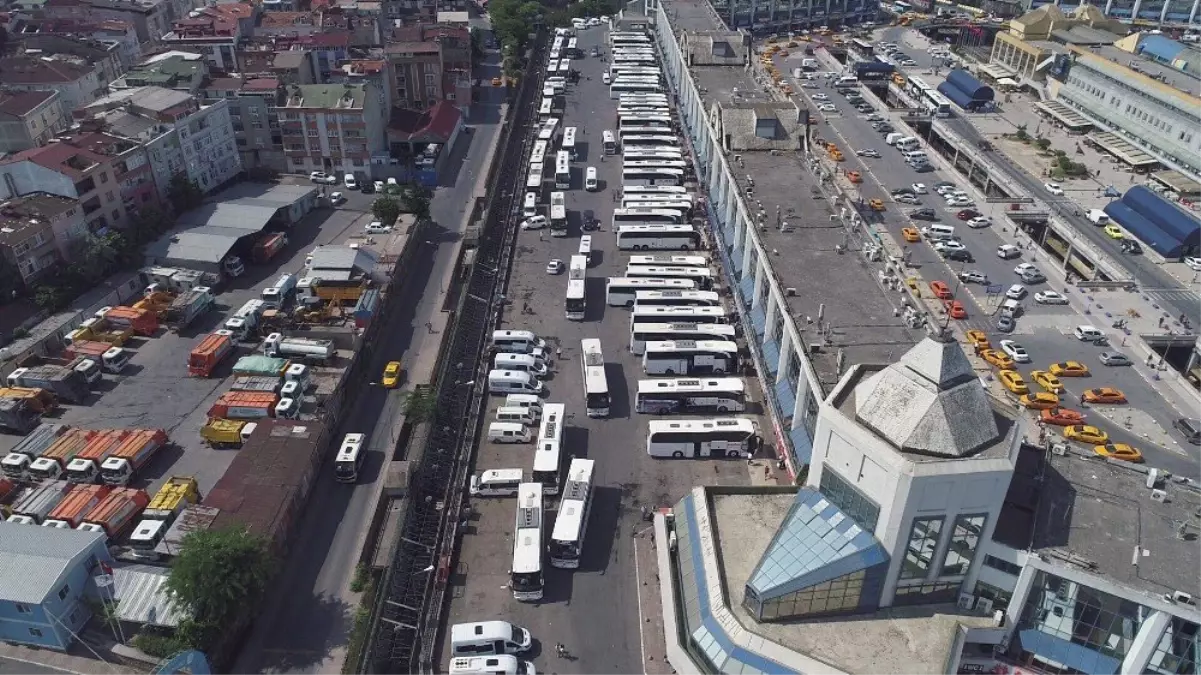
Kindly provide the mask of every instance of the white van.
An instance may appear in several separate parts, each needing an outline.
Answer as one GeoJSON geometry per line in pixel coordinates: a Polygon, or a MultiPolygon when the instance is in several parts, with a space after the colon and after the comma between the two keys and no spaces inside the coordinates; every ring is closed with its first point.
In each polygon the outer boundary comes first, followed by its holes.
{"type": "Polygon", "coordinates": [[[471,496],[516,496],[518,492],[518,487],[524,480],[524,473],[522,469],[493,469],[471,476],[469,490],[471,496]]]}
{"type": "Polygon", "coordinates": [[[530,331],[522,330],[495,330],[492,335],[492,347],[498,352],[527,354],[532,353],[539,354],[546,349],[546,343],[530,331]]]}
{"type": "Polygon", "coordinates": [[[465,657],[452,659],[449,670],[450,675],[536,675],[535,667],[528,661],[521,661],[511,655],[496,655],[492,656],[474,657],[469,658],[465,657]]]}
{"type": "Polygon", "coordinates": [[[523,217],[528,218],[537,215],[537,194],[533,191],[525,193],[523,205],[523,217]]]}
{"type": "Polygon", "coordinates": [[[548,372],[547,364],[543,359],[530,354],[498,353],[494,359],[494,369],[530,373],[537,376],[544,377],[548,372]]]}
{"type": "Polygon", "coordinates": [[[297,276],[292,274],[282,274],[272,286],[267,288],[262,291],[261,296],[265,306],[276,309],[282,308],[287,298],[295,289],[297,281],[297,276]]]}
{"type": "Polygon", "coordinates": [[[358,190],[358,183],[356,178],[353,174],[344,174],[343,182],[346,189],[353,190],[358,190]]]}
{"type": "Polygon", "coordinates": [[[577,17],[571,19],[572,26],[577,30],[581,29],[586,27],[586,21],[582,18],[577,17]]]}
{"type": "Polygon", "coordinates": [[[584,256],[588,259],[588,263],[591,264],[592,236],[590,235],[582,235],[580,241],[578,251],[578,255],[584,256]]]}
{"type": "Polygon", "coordinates": [[[491,370],[488,376],[489,392],[493,394],[508,394],[515,393],[540,394],[543,390],[543,384],[530,373],[504,370],[491,370]]]}
{"type": "Polygon", "coordinates": [[[1079,325],[1074,330],[1074,334],[1078,340],[1091,342],[1095,342],[1105,338],[1104,333],[1098,329],[1090,325],[1079,325]]]}
{"type": "Polygon", "coordinates": [[[611,78],[608,70],[602,71],[602,82],[607,85],[611,83],[611,78]]]}
{"type": "Polygon", "coordinates": [[[942,241],[955,239],[955,227],[938,223],[934,223],[922,229],[923,238],[933,241],[942,241]]]}
{"type": "Polygon", "coordinates": [[[856,76],[843,76],[834,81],[834,87],[847,87],[856,86],[860,83],[856,76]]]}
{"type": "Polygon", "coordinates": [[[908,162],[912,163],[915,162],[928,162],[928,157],[925,151],[919,150],[914,150],[912,151],[907,151],[902,153],[903,158],[908,162]]]}
{"type": "Polygon", "coordinates": [[[451,657],[472,656],[490,654],[517,654],[527,652],[532,646],[532,639],[528,630],[504,621],[495,620],[482,622],[456,624],[451,627],[451,657]]]}
{"type": "Polygon", "coordinates": [[[1000,314],[1012,318],[1016,318],[1022,313],[1022,305],[1020,301],[1011,298],[1004,301],[1000,309],[1000,314]]]}
{"type": "Polygon", "coordinates": [[[532,441],[533,437],[530,427],[522,424],[505,422],[494,422],[489,425],[487,433],[488,441],[494,443],[528,443],[532,441]]]}
{"type": "Polygon", "coordinates": [[[503,407],[520,407],[530,412],[534,419],[540,418],[542,411],[542,405],[541,400],[538,396],[530,394],[507,394],[503,407]]]}
{"type": "Polygon", "coordinates": [[[528,426],[536,424],[538,420],[531,410],[523,407],[514,407],[502,406],[496,410],[496,422],[515,423],[528,426]]]}
{"type": "Polygon", "coordinates": [[[588,191],[594,191],[598,190],[597,168],[593,166],[589,166],[586,170],[585,189],[588,191]]]}
{"type": "Polygon", "coordinates": [[[895,141],[894,146],[899,150],[903,152],[909,152],[918,149],[920,146],[920,141],[916,137],[908,136],[903,138],[902,138],[895,141]]]}

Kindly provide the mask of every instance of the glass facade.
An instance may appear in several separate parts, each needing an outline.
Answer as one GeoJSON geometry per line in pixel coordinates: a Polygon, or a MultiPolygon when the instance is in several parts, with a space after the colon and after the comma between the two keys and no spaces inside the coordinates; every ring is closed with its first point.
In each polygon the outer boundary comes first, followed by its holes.
{"type": "Polygon", "coordinates": [[[1199,658],[1198,624],[1174,616],[1169,626],[1162,637],[1148,664],[1147,672],[1169,675],[1197,674],[1199,658]]]}
{"type": "Polygon", "coordinates": [[[937,547],[941,536],[943,517],[936,517],[915,519],[912,526],[900,574],[901,580],[912,579],[925,579],[929,574],[937,547]]]}
{"type": "Polygon", "coordinates": [[[825,615],[854,613],[874,610],[882,591],[887,571],[887,563],[882,563],[865,570],[860,570],[814,586],[758,603],[752,594],[748,593],[744,601],[744,607],[762,621],[816,617],[825,615]]]}
{"type": "Polygon", "coordinates": [[[983,531],[986,517],[982,515],[959,515],[956,520],[952,538],[946,554],[940,576],[960,576],[966,574],[978,546],[980,536],[983,531]]]}
{"type": "Polygon", "coordinates": [[[1012,593],[986,583],[977,581],[973,594],[981,598],[985,598],[992,601],[994,610],[1007,608],[1012,598],[1012,593]]]}
{"type": "Polygon", "coordinates": [[[819,489],[821,493],[862,528],[871,533],[875,532],[880,512],[879,505],[843,479],[830,466],[825,466],[820,480],[819,489]]]}
{"type": "Polygon", "coordinates": [[[956,601],[962,582],[957,580],[952,582],[932,582],[906,585],[897,587],[893,603],[894,606],[947,603],[956,601]]]}

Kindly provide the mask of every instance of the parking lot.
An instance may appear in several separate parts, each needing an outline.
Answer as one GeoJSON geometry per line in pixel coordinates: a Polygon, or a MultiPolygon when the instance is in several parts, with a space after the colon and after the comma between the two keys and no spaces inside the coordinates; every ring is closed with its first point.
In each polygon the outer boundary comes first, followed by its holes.
{"type": "MultiPolygon", "coordinates": [[[[1079,395],[1084,389],[1103,386],[1119,387],[1130,401],[1126,406],[1096,406],[1085,410],[1087,422],[1105,429],[1115,441],[1132,443],[1141,450],[1150,465],[1192,477],[1201,476],[1195,447],[1183,444],[1171,425],[1174,419],[1188,413],[1170,406],[1155,388],[1155,375],[1123,339],[1104,348],[1080,341],[1070,334],[1076,325],[1093,324],[1114,336],[1108,321],[1097,312],[1095,301],[1076,291],[1026,235],[1018,234],[1004,216],[1005,204],[987,204],[983,196],[958,175],[945,170],[939,157],[930,156],[936,171],[919,173],[902,159],[899,151],[885,144],[885,134],[873,128],[868,114],[881,115],[899,132],[910,132],[898,115],[878,105],[874,97],[864,96],[876,109],[874,113],[857,112],[832,85],[832,80],[820,74],[808,80],[791,76],[805,55],[798,49],[776,63],[798,93],[815,109],[821,102],[835,105],[837,112],[827,112],[818,135],[840,146],[846,161],[827,163],[846,189],[863,200],[883,199],[886,209],[881,214],[863,210],[876,231],[889,236],[906,255],[912,285],[937,308],[928,284],[943,280],[967,309],[967,319],[950,321],[961,330],[984,330],[995,346],[1001,339],[1015,339],[1029,351],[1034,363],[1018,367],[1029,383],[1028,370],[1046,368],[1050,363],[1077,360],[1090,369],[1090,377],[1065,379],[1064,405],[1079,409],[1079,395]],[[956,238],[971,255],[971,262],[948,260],[936,252],[924,235],[919,242],[906,242],[901,228],[928,228],[933,221],[954,227],[956,238]],[[999,331],[996,319],[1006,291],[1019,282],[1026,288],[1022,312],[1012,332],[999,331]],[[932,189],[942,181],[953,182],[974,201],[970,206],[951,206],[932,189]],[[1019,263],[1032,263],[1049,277],[1041,283],[1023,283],[1013,271],[1019,263]],[[1133,367],[1106,367],[1097,358],[1103,350],[1123,352],[1137,364],[1133,367]],[[972,229],[957,214],[967,207],[991,219],[989,226],[972,229]],[[1069,305],[1043,305],[1034,301],[1035,292],[1052,290],[1067,296],[1069,305]],[[900,204],[890,194],[899,188],[913,190],[920,204],[900,204]],[[987,277],[988,284],[959,282],[960,273],[977,272],[987,277]],[[1018,247],[1019,256],[1007,259],[998,256],[998,248],[1006,243],[1018,247]],[[911,218],[912,212],[922,208],[933,209],[935,221],[911,218]],[[846,179],[848,171],[859,171],[863,182],[855,185],[846,179]],[[878,150],[880,158],[859,157],[855,152],[868,149],[878,150]]],[[[910,45],[906,50],[920,64],[913,72],[923,67],[922,53],[910,45]]]]}
{"type": "MultiPolygon", "coordinates": [[[[512,556],[515,499],[498,497],[473,499],[473,517],[463,541],[458,572],[451,580],[454,587],[449,624],[501,618],[531,629],[536,647],[530,656],[540,671],[561,673],[644,672],[640,613],[659,611],[638,601],[632,534],[646,527],[641,510],[670,505],[698,483],[746,484],[749,479],[745,461],[653,460],[646,453],[647,417],[633,412],[637,380],[644,376],[638,359],[629,353],[629,310],[605,306],[605,278],[622,274],[627,256],[617,251],[610,220],[620,189],[621,156],[602,157],[602,131],[614,128],[616,108],[600,78],[607,65],[594,57],[573,60],[581,81],[567,89],[565,125],[578,128],[579,159],[572,163],[572,189],[567,191],[568,237],[554,239],[548,230],[520,232],[507,297],[502,328],[531,330],[548,341],[554,358],[543,401],[565,403],[567,412],[563,446],[565,455],[596,460],[593,503],[579,570],[553,569],[544,555],[545,596],[540,603],[517,603],[507,587],[512,556]],[[568,321],[564,314],[566,275],[547,275],[547,263],[554,258],[566,262],[579,249],[580,213],[592,210],[602,229],[591,233],[593,246],[587,277],[587,310],[584,322],[568,321]],[[583,338],[600,338],[604,350],[612,413],[606,420],[586,417],[580,347],[583,338]],[[585,192],[583,185],[586,166],[598,168],[599,191],[585,192]],[[571,658],[556,657],[553,647],[557,642],[566,645],[571,658]]],[[[504,468],[531,469],[534,444],[499,445],[482,441],[478,447],[475,471],[504,468]]],[[[578,31],[579,46],[586,55],[594,44],[608,52],[604,31],[597,28],[578,31]]],[[[660,658],[654,644],[646,642],[647,654],[660,658]]],[[[750,382],[751,397],[761,402],[761,394],[750,382]]],[[[492,396],[490,413],[500,403],[502,397],[492,396]]],[[[554,520],[547,514],[547,536],[554,520]]]]}

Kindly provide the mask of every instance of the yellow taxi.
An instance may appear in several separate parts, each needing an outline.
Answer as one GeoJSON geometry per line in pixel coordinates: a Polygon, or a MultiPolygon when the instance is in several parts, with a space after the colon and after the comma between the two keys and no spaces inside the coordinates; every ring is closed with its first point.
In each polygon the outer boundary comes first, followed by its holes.
{"type": "Polygon", "coordinates": [[[1129,444],[1121,443],[1108,443],[1093,446],[1094,452],[1101,457],[1106,457],[1134,463],[1142,463],[1144,459],[1140,451],[1129,444]]]}
{"type": "Polygon", "coordinates": [[[1112,404],[1123,404],[1127,402],[1126,396],[1120,390],[1110,387],[1102,387],[1086,390],[1083,394],[1083,400],[1089,403],[1112,404]]]}
{"type": "Polygon", "coordinates": [[[884,211],[885,207],[883,201],[880,199],[870,199],[869,204],[871,210],[876,211],[884,211]]]}
{"type": "Polygon", "coordinates": [[[1010,392],[1019,395],[1029,394],[1029,389],[1019,372],[1012,370],[1005,369],[999,371],[998,378],[1002,385],[1010,392]]]}
{"type": "Polygon", "coordinates": [[[901,231],[903,237],[906,242],[913,243],[920,241],[920,233],[918,229],[913,227],[904,227],[901,231]]]}
{"type": "Polygon", "coordinates": [[[991,347],[991,344],[985,332],[981,330],[968,330],[965,334],[968,343],[974,347],[987,349],[991,347]]]}
{"type": "Polygon", "coordinates": [[[1058,378],[1050,372],[1041,370],[1035,370],[1030,373],[1031,378],[1040,386],[1045,390],[1053,394],[1060,394],[1064,391],[1064,387],[1058,378]]]}
{"type": "Polygon", "coordinates": [[[1022,406],[1028,409],[1037,410],[1048,410],[1058,407],[1059,403],[1059,397],[1053,393],[1043,392],[1036,392],[1021,396],[1019,401],[1022,406]]]}
{"type": "Polygon", "coordinates": [[[1014,364],[1013,360],[1002,352],[991,349],[985,349],[980,351],[980,356],[988,363],[998,368],[1003,370],[1011,368],[1014,364]]]}
{"type": "Polygon", "coordinates": [[[1124,238],[1124,232],[1117,226],[1112,224],[1104,226],[1104,233],[1113,240],[1120,240],[1124,238]]]}
{"type": "Polygon", "coordinates": [[[1104,444],[1108,442],[1108,437],[1107,433],[1094,426],[1086,425],[1072,425],[1064,428],[1063,434],[1065,438],[1092,444],[1104,444]]]}
{"type": "Polygon", "coordinates": [[[1054,375],[1061,377],[1081,377],[1089,375],[1089,369],[1084,364],[1073,361],[1054,363],[1049,367],[1049,371],[1054,375]]]}
{"type": "Polygon", "coordinates": [[[398,361],[392,361],[386,364],[383,374],[381,382],[384,387],[391,389],[395,388],[399,386],[402,373],[402,364],[398,361]]]}

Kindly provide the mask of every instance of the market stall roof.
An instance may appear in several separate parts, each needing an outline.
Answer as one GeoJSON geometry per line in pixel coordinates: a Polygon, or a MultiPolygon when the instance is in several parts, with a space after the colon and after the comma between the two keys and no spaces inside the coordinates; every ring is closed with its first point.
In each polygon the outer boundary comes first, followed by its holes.
{"type": "Polygon", "coordinates": [[[1101,148],[1132,167],[1148,166],[1158,164],[1158,160],[1115,133],[1111,132],[1097,132],[1089,135],[1089,139],[1101,148]]]}
{"type": "Polygon", "coordinates": [[[1086,118],[1079,113],[1064,104],[1057,101],[1044,101],[1036,104],[1036,107],[1041,111],[1049,115],[1062,124],[1071,130],[1086,130],[1092,128],[1093,124],[1086,118]]]}
{"type": "Polygon", "coordinates": [[[1155,173],[1151,176],[1155,181],[1172,190],[1181,196],[1190,197],[1194,197],[1201,196],[1201,184],[1178,171],[1174,170],[1166,170],[1155,173]]]}

